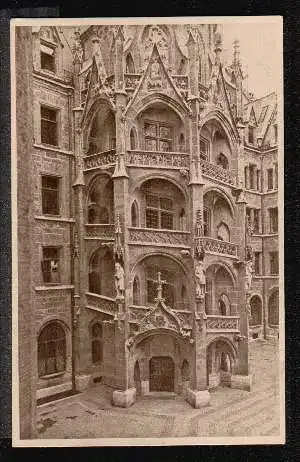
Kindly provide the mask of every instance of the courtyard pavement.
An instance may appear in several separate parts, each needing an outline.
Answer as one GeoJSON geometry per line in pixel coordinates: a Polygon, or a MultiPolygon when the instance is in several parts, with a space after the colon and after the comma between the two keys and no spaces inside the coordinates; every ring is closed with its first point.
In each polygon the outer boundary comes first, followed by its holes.
{"type": "Polygon", "coordinates": [[[112,389],[99,384],[80,394],[58,401],[39,406],[37,412],[37,422],[38,438],[90,438],[171,437],[193,437],[204,436],[208,437],[245,436],[279,436],[279,384],[278,361],[278,344],[257,341],[250,344],[251,371],[253,375],[253,388],[251,392],[226,388],[219,388],[211,393],[211,401],[209,406],[199,409],[193,409],[182,397],[177,395],[165,397],[138,397],[136,402],[132,407],[125,409],[113,407],[111,403],[112,389]]]}

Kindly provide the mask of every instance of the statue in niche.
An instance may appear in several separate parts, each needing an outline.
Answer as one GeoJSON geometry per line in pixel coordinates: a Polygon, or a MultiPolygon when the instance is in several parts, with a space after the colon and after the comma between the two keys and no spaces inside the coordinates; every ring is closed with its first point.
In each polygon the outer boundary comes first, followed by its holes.
{"type": "Polygon", "coordinates": [[[154,58],[154,59],[151,65],[151,72],[150,74],[152,79],[159,79],[160,77],[160,66],[158,60],[158,58],[154,58]]]}
{"type": "Polygon", "coordinates": [[[124,274],[124,269],[120,262],[116,262],[115,265],[115,285],[117,294],[117,298],[123,298],[124,296],[125,287],[124,274]]]}
{"type": "Polygon", "coordinates": [[[196,291],[196,297],[203,299],[205,295],[205,291],[206,279],[204,268],[204,250],[201,244],[196,248],[195,257],[195,264],[194,271],[195,275],[196,291]]]}
{"type": "Polygon", "coordinates": [[[248,247],[245,265],[246,278],[245,285],[246,292],[247,294],[250,290],[251,289],[252,279],[254,271],[253,258],[252,253],[253,255],[252,249],[249,249],[248,247]]]}

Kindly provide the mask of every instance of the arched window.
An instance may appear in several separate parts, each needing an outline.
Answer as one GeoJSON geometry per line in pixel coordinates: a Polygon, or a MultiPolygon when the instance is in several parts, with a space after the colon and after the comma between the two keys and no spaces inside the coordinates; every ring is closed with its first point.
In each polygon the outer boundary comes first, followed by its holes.
{"type": "Polygon", "coordinates": [[[184,152],[185,150],[185,139],[183,134],[181,132],[179,140],[179,150],[180,152],[184,152]]]}
{"type": "Polygon", "coordinates": [[[99,211],[99,223],[102,224],[108,224],[109,222],[109,216],[108,209],[105,207],[101,207],[99,211]]]}
{"type": "Polygon", "coordinates": [[[90,206],[88,210],[88,223],[91,224],[95,223],[96,217],[96,211],[94,206],[90,206]]]}
{"type": "Polygon", "coordinates": [[[268,324],[271,325],[278,326],[279,322],[279,293],[277,289],[270,297],[269,299],[268,306],[268,324]]]}
{"type": "Polygon", "coordinates": [[[134,279],[133,284],[133,304],[136,305],[140,305],[140,284],[138,276],[137,275],[134,279]]]}
{"type": "Polygon", "coordinates": [[[98,363],[102,361],[102,324],[98,322],[93,325],[92,330],[92,361],[94,364],[98,363]]]}
{"type": "Polygon", "coordinates": [[[131,223],[132,227],[138,227],[139,223],[138,214],[138,206],[136,201],[135,200],[132,204],[131,211],[131,223]]]}
{"type": "Polygon", "coordinates": [[[132,57],[130,53],[128,53],[126,57],[126,73],[129,74],[134,74],[135,72],[134,62],[132,57]]]}
{"type": "Polygon", "coordinates": [[[230,242],[230,234],[229,227],[224,223],[222,222],[218,225],[217,230],[217,239],[222,240],[228,242],[230,242]]]}
{"type": "Polygon", "coordinates": [[[45,326],[41,332],[38,339],[38,373],[39,377],[47,376],[52,374],[65,372],[66,367],[66,338],[64,330],[58,322],[54,321],[45,326]]]}
{"type": "Polygon", "coordinates": [[[253,295],[250,301],[251,315],[249,322],[251,326],[261,325],[262,321],[262,305],[261,300],[257,295],[253,295]]]}
{"type": "Polygon", "coordinates": [[[130,131],[130,149],[132,150],[136,150],[137,148],[137,136],[136,129],[133,127],[130,131]]]}
{"type": "Polygon", "coordinates": [[[204,206],[203,213],[203,232],[204,236],[210,236],[211,230],[211,211],[209,208],[205,207],[204,206]]]}
{"type": "Polygon", "coordinates": [[[228,169],[229,165],[227,157],[222,153],[220,153],[217,160],[217,164],[223,168],[224,169],[228,169]]]}

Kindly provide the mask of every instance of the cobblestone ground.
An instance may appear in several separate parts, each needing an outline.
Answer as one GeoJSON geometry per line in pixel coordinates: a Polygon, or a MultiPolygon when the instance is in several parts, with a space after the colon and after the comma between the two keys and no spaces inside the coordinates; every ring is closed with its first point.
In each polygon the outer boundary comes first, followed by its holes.
{"type": "Polygon", "coordinates": [[[79,395],[38,407],[38,438],[78,438],[147,437],[248,436],[279,436],[279,400],[278,345],[273,343],[254,342],[250,345],[251,365],[254,381],[253,390],[249,392],[227,388],[219,388],[211,394],[211,402],[209,406],[199,409],[193,409],[186,403],[182,397],[176,395],[167,398],[147,397],[139,397],[135,405],[127,409],[116,408],[111,405],[111,396],[112,390],[100,384],[79,395]]]}

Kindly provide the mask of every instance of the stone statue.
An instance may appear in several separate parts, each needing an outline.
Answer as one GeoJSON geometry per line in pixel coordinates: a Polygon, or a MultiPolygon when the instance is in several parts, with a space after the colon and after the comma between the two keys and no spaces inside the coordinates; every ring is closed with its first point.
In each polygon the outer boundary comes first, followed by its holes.
{"type": "Polygon", "coordinates": [[[125,286],[124,275],[124,270],[122,266],[119,262],[116,262],[115,265],[115,285],[117,294],[117,298],[124,297],[125,286]]]}
{"type": "Polygon", "coordinates": [[[250,259],[246,261],[245,265],[246,275],[246,279],[245,286],[246,292],[249,292],[251,288],[253,272],[254,272],[253,264],[253,260],[251,259],[250,259]]]}
{"type": "Polygon", "coordinates": [[[152,78],[156,79],[160,77],[160,68],[159,63],[157,58],[152,62],[151,67],[151,78],[152,78]]]}
{"type": "Polygon", "coordinates": [[[195,272],[196,292],[196,296],[202,298],[204,297],[205,293],[205,288],[206,280],[203,260],[196,260],[195,267],[195,272]]]}

